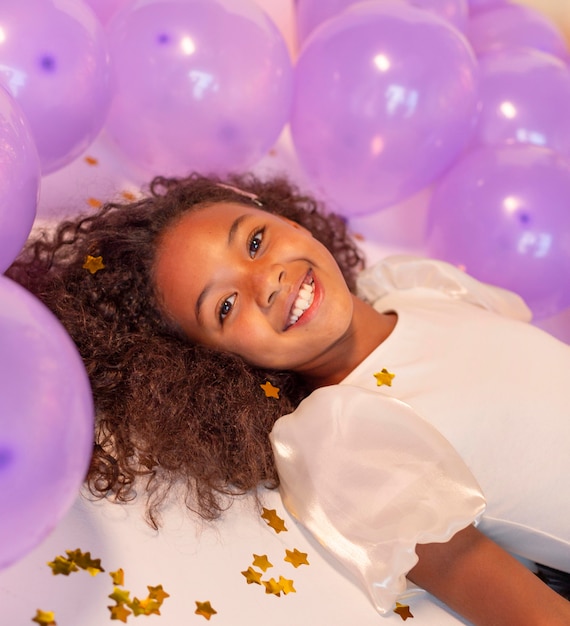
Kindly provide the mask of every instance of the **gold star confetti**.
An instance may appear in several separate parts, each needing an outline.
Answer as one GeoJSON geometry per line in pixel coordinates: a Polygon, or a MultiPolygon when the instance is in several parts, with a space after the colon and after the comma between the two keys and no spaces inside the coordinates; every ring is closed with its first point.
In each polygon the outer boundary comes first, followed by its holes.
{"type": "Polygon", "coordinates": [[[259,555],[253,554],[254,559],[253,562],[253,566],[258,568],[265,572],[269,568],[274,566],[270,563],[266,555],[259,555]]]}
{"type": "Polygon", "coordinates": [[[117,620],[122,621],[126,623],[127,619],[131,612],[124,604],[120,604],[116,605],[107,607],[110,611],[111,615],[110,620],[117,620]]]}
{"type": "Polygon", "coordinates": [[[44,626],[57,626],[56,624],[54,612],[50,611],[43,611],[38,609],[35,617],[31,621],[44,626]]]}
{"type": "Polygon", "coordinates": [[[118,570],[114,572],[110,572],[110,575],[112,579],[114,585],[120,586],[124,585],[124,571],[121,567],[118,570]]]}
{"type": "Polygon", "coordinates": [[[94,166],[98,165],[99,161],[94,157],[90,156],[86,156],[84,159],[85,162],[89,165],[94,166]]]}
{"type": "Polygon", "coordinates": [[[281,584],[273,578],[262,582],[265,587],[265,594],[273,594],[279,597],[282,590],[281,584]]]}
{"type": "Polygon", "coordinates": [[[393,611],[397,614],[405,621],[409,618],[413,618],[414,617],[410,610],[409,605],[402,604],[396,601],[396,607],[393,611]]]}
{"type": "Polygon", "coordinates": [[[135,194],[129,191],[126,190],[122,192],[121,195],[124,199],[131,202],[135,200],[136,198],[135,194]]]}
{"type": "Polygon", "coordinates": [[[270,527],[274,529],[277,534],[283,531],[287,531],[284,520],[278,516],[275,509],[270,510],[263,507],[263,512],[261,516],[267,523],[270,527]]]}
{"type": "Polygon", "coordinates": [[[282,591],[286,595],[290,593],[296,593],[296,589],[294,588],[293,583],[295,581],[287,579],[282,576],[280,576],[278,581],[282,591]]]}
{"type": "Polygon", "coordinates": [[[118,604],[126,604],[128,605],[131,601],[130,597],[130,593],[127,589],[122,589],[119,587],[115,587],[112,593],[108,597],[113,600],[118,604]]]}
{"type": "Polygon", "coordinates": [[[272,397],[278,399],[279,397],[279,393],[280,389],[279,388],[274,386],[270,381],[266,381],[265,383],[260,385],[260,386],[264,391],[267,398],[272,397]]]}
{"type": "Polygon", "coordinates": [[[133,602],[129,604],[129,608],[131,608],[135,616],[142,615],[148,615],[155,614],[160,615],[160,605],[162,604],[155,599],[148,597],[140,601],[138,598],[134,598],[133,602]]]}
{"type": "Polygon", "coordinates": [[[373,374],[377,381],[377,386],[381,386],[384,385],[388,386],[392,386],[392,381],[395,376],[395,374],[389,372],[387,369],[383,368],[380,372],[373,374]]]}
{"type": "Polygon", "coordinates": [[[149,593],[149,598],[155,600],[160,604],[162,604],[163,600],[171,596],[164,590],[162,585],[158,585],[156,586],[147,586],[149,593]]]}
{"type": "Polygon", "coordinates": [[[62,556],[56,556],[52,562],[48,562],[47,565],[51,568],[54,575],[63,575],[68,576],[70,573],[78,571],[77,565],[72,561],[62,556]]]}
{"type": "Polygon", "coordinates": [[[261,572],[258,572],[251,567],[248,567],[247,571],[242,571],[241,574],[245,577],[248,584],[256,584],[261,585],[261,576],[262,576],[261,572]]]}
{"type": "Polygon", "coordinates": [[[307,557],[308,557],[307,553],[300,552],[296,548],[292,551],[285,549],[286,555],[283,561],[289,562],[296,568],[302,565],[309,565],[307,557]]]}
{"type": "Polygon", "coordinates": [[[90,551],[84,553],[77,549],[73,551],[66,550],[69,560],[76,564],[80,568],[88,572],[90,575],[95,576],[100,573],[105,571],[101,566],[101,559],[91,559],[90,551]]]}
{"type": "Polygon", "coordinates": [[[96,198],[91,197],[87,199],[87,204],[91,207],[96,209],[102,206],[102,201],[96,198]]]}
{"type": "Polygon", "coordinates": [[[85,261],[83,265],[83,269],[87,269],[91,274],[95,274],[96,272],[105,268],[105,266],[103,263],[102,256],[95,257],[90,255],[86,255],[85,261]]]}
{"type": "Polygon", "coordinates": [[[203,602],[195,601],[197,607],[194,614],[200,615],[204,617],[208,620],[210,620],[211,616],[218,612],[212,608],[210,601],[203,602]]]}

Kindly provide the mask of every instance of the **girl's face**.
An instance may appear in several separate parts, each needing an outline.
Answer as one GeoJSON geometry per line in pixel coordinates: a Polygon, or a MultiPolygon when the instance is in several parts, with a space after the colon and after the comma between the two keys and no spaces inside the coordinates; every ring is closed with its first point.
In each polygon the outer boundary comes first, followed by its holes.
{"type": "Polygon", "coordinates": [[[263,368],[309,372],[331,359],[334,349],[349,331],[353,312],[353,297],[332,254],[306,230],[298,224],[256,208],[228,202],[211,205],[188,213],[164,234],[159,245],[155,270],[156,286],[164,309],[192,341],[239,355],[252,364],[263,368]]]}

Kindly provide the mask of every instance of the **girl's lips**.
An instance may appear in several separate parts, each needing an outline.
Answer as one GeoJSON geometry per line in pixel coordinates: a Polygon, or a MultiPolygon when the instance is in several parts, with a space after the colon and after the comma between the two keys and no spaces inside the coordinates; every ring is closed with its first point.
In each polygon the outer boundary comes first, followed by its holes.
{"type": "Polygon", "coordinates": [[[287,304],[288,308],[287,319],[284,328],[285,331],[298,326],[309,321],[313,316],[320,302],[322,290],[319,283],[315,278],[311,270],[310,270],[299,283],[297,288],[289,298],[287,304]],[[310,303],[305,309],[306,303],[302,303],[300,309],[296,309],[296,305],[298,304],[301,290],[303,290],[310,303]]]}

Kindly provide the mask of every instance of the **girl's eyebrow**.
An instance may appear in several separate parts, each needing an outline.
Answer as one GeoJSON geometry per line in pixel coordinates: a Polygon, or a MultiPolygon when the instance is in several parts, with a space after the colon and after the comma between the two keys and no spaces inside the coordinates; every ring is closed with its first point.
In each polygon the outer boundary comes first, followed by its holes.
{"type": "MultiPolygon", "coordinates": [[[[242,223],[249,216],[246,214],[242,214],[233,221],[229,229],[227,243],[228,247],[231,245],[239,228],[242,223]]],[[[212,289],[212,284],[208,283],[198,296],[195,307],[195,315],[197,320],[200,321],[201,311],[202,305],[208,293],[212,289]]]]}

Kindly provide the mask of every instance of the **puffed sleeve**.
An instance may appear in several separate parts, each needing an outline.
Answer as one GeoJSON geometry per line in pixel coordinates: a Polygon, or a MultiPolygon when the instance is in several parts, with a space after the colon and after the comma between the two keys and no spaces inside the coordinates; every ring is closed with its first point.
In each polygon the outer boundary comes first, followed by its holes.
{"type": "Polygon", "coordinates": [[[415,550],[416,543],[446,542],[458,531],[477,521],[485,508],[485,501],[476,480],[448,441],[404,403],[361,388],[348,385],[337,385],[316,390],[292,413],[279,419],[272,430],[271,439],[280,480],[280,489],[286,509],[331,553],[353,574],[371,598],[379,613],[385,614],[392,609],[396,599],[406,588],[406,575],[418,560],[415,550]]]}
{"type": "Polygon", "coordinates": [[[522,298],[513,292],[479,281],[458,268],[446,262],[418,257],[402,255],[394,255],[386,258],[360,273],[358,281],[358,293],[364,299],[372,303],[391,292],[419,287],[425,287],[443,292],[454,298],[461,299],[504,316],[527,322],[531,320],[532,314],[522,298]]]}

